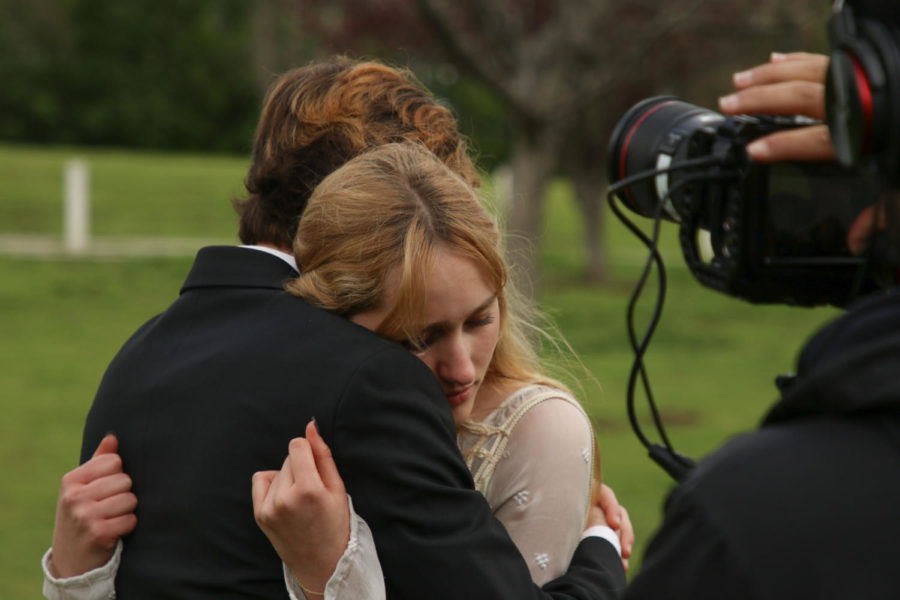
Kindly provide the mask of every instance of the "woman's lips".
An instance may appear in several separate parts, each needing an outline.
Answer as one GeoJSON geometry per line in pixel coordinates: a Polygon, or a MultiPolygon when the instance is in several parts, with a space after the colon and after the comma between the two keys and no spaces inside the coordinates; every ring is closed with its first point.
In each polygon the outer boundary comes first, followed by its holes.
{"type": "Polygon", "coordinates": [[[472,387],[468,387],[463,390],[453,393],[447,394],[447,398],[449,403],[451,407],[455,407],[465,403],[471,397],[472,391],[472,387]]]}

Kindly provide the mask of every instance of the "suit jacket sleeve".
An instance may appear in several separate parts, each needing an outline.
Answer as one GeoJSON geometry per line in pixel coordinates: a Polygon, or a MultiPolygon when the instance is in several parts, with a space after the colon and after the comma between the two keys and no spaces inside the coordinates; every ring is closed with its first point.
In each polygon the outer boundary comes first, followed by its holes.
{"type": "Polygon", "coordinates": [[[480,493],[474,490],[472,479],[457,447],[451,413],[433,376],[419,360],[401,349],[386,345],[361,364],[347,382],[340,403],[327,421],[316,415],[325,439],[330,443],[336,461],[358,511],[372,529],[385,578],[388,599],[448,598],[503,599],[551,598],[572,600],[618,598],[626,582],[619,557],[609,542],[593,538],[579,544],[568,573],[538,589],[532,582],[526,563],[480,493]]]}
{"type": "Polygon", "coordinates": [[[757,598],[750,579],[742,568],[735,549],[723,532],[723,528],[716,526],[703,506],[702,500],[695,497],[689,489],[676,488],[667,501],[662,525],[648,547],[640,571],[629,586],[626,600],[657,600],[661,598],[689,598],[693,600],[718,600],[725,598],[732,600],[749,600],[757,598]]]}

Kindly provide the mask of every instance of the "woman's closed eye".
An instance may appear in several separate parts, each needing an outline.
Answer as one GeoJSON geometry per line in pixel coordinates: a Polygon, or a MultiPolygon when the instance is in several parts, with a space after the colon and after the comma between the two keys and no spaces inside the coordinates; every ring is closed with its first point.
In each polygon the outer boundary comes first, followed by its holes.
{"type": "MultiPolygon", "coordinates": [[[[444,328],[437,327],[427,329],[414,338],[410,339],[400,340],[401,345],[408,350],[415,353],[421,353],[425,351],[440,340],[446,333],[444,328]]],[[[463,328],[470,330],[488,326],[494,322],[495,316],[490,313],[464,321],[463,328]]]]}
{"type": "Polygon", "coordinates": [[[401,345],[408,350],[414,353],[420,353],[426,350],[440,339],[443,332],[432,330],[421,333],[421,334],[412,339],[399,340],[401,345]]]}
{"type": "Polygon", "coordinates": [[[482,316],[466,321],[465,326],[469,328],[475,328],[484,327],[493,323],[495,318],[493,314],[488,313],[482,316]]]}

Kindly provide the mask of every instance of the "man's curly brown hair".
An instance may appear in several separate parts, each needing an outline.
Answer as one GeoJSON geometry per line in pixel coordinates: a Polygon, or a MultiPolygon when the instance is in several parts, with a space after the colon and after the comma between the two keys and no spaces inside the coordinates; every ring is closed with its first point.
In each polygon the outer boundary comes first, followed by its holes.
{"type": "Polygon", "coordinates": [[[467,150],[466,139],[459,133],[452,113],[421,87],[410,72],[372,61],[361,62],[339,57],[333,61],[294,69],[280,76],[268,90],[256,133],[251,164],[245,185],[249,195],[233,203],[240,216],[239,238],[246,244],[266,243],[285,248],[291,248],[301,215],[312,192],[322,179],[352,158],[370,148],[393,142],[413,141],[424,145],[470,185],[479,186],[479,177],[467,150]]]}

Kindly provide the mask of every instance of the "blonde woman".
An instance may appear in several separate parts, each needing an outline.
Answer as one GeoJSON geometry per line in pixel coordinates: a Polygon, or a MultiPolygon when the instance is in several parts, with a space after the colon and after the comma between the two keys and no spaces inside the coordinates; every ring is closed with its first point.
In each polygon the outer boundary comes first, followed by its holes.
{"type": "MultiPolygon", "coordinates": [[[[302,275],[287,285],[288,291],[398,342],[417,355],[435,374],[450,404],[458,432],[459,443],[475,481],[527,561],[534,581],[540,585],[564,573],[586,524],[595,456],[591,425],[582,408],[563,384],[546,375],[526,334],[528,328],[510,294],[507,267],[500,253],[500,236],[494,220],[479,202],[473,190],[429,153],[413,145],[394,145],[378,148],[344,166],[322,182],[313,195],[300,224],[294,250],[302,275]]],[[[284,522],[266,508],[275,504],[262,490],[279,476],[272,472],[257,477],[257,517],[272,541],[284,539],[286,532],[274,533],[284,522]]],[[[623,508],[623,525],[626,547],[633,541],[623,508]]]]}

